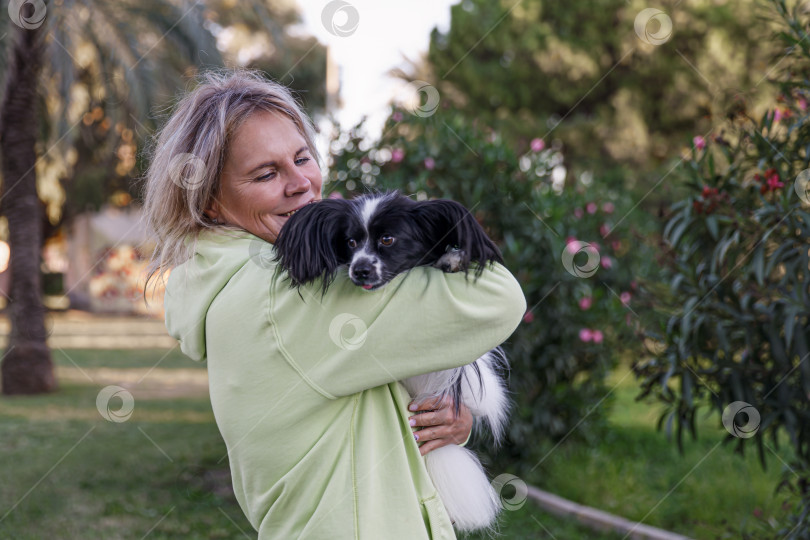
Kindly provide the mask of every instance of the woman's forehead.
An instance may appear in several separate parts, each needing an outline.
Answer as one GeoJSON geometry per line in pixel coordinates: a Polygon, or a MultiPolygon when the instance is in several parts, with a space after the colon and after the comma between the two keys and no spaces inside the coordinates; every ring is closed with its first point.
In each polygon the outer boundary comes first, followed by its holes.
{"type": "MultiPolygon", "coordinates": [[[[301,146],[306,145],[305,140],[291,119],[280,113],[259,110],[250,115],[237,130],[234,136],[232,148],[233,158],[239,161],[249,160],[251,156],[258,152],[267,158],[283,157],[288,153],[295,153],[301,146]]],[[[244,166],[251,163],[244,162],[244,166]]]]}

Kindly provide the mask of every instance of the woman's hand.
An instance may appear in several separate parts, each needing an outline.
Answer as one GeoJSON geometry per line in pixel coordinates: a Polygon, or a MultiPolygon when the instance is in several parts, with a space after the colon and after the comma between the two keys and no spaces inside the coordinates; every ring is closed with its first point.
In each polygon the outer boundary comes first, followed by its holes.
{"type": "Polygon", "coordinates": [[[428,411],[410,416],[410,423],[412,427],[421,428],[413,432],[420,447],[420,452],[422,456],[431,451],[449,444],[463,444],[468,438],[472,428],[473,418],[468,408],[460,403],[458,416],[455,416],[454,403],[450,397],[437,401],[412,402],[408,407],[412,412],[421,411],[428,411]]]}

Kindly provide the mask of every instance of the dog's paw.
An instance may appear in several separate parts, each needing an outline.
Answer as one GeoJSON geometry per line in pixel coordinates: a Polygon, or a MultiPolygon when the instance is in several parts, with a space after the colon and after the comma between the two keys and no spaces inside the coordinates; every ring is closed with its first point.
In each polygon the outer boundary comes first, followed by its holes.
{"type": "Polygon", "coordinates": [[[447,252],[439,258],[433,266],[440,269],[445,272],[448,273],[456,272],[464,269],[466,255],[463,250],[454,249],[447,252]]]}

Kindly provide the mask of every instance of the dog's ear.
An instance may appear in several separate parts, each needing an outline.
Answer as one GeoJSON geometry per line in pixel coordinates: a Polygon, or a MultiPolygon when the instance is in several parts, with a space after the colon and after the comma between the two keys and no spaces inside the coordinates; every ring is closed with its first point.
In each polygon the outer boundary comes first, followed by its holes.
{"type": "Polygon", "coordinates": [[[456,201],[442,199],[414,203],[412,211],[417,225],[425,235],[424,239],[432,248],[428,262],[433,263],[444,254],[447,248],[458,248],[464,252],[461,270],[467,271],[469,262],[474,261],[480,263],[475,275],[480,275],[487,263],[494,261],[502,263],[502,256],[498,248],[468,209],[456,201]]]}
{"type": "Polygon", "coordinates": [[[274,245],[276,252],[275,259],[279,264],[279,268],[287,271],[291,281],[291,287],[298,287],[312,282],[323,276],[323,290],[324,294],[334,278],[338,267],[346,262],[345,250],[338,245],[338,238],[345,234],[345,223],[349,210],[349,202],[341,199],[326,199],[304,207],[291,216],[281,229],[274,245]]]}

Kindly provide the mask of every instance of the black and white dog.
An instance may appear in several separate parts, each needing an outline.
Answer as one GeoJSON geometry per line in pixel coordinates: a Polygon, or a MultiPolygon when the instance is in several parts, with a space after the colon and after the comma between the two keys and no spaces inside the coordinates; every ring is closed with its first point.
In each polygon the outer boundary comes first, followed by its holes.
{"type": "MultiPolygon", "coordinates": [[[[464,205],[449,200],[415,201],[396,192],[365,195],[351,200],[329,199],[305,206],[290,217],[281,230],[275,243],[276,259],[289,276],[293,288],[322,278],[324,294],[341,266],[348,266],[348,275],[355,284],[369,290],[380,288],[398,274],[420,265],[432,265],[447,272],[468,271],[471,262],[479,263],[474,276],[479,276],[487,263],[502,262],[501,253],[464,205]]],[[[509,403],[502,374],[508,363],[499,347],[464,367],[417,376],[401,381],[413,399],[452,396],[457,408],[463,402],[478,421],[488,424],[497,445],[502,438],[509,403]]],[[[456,445],[448,445],[428,453],[425,458],[427,469],[455,527],[462,532],[492,527],[501,508],[499,498],[490,484],[479,460],[472,451],[456,445]]]]}

